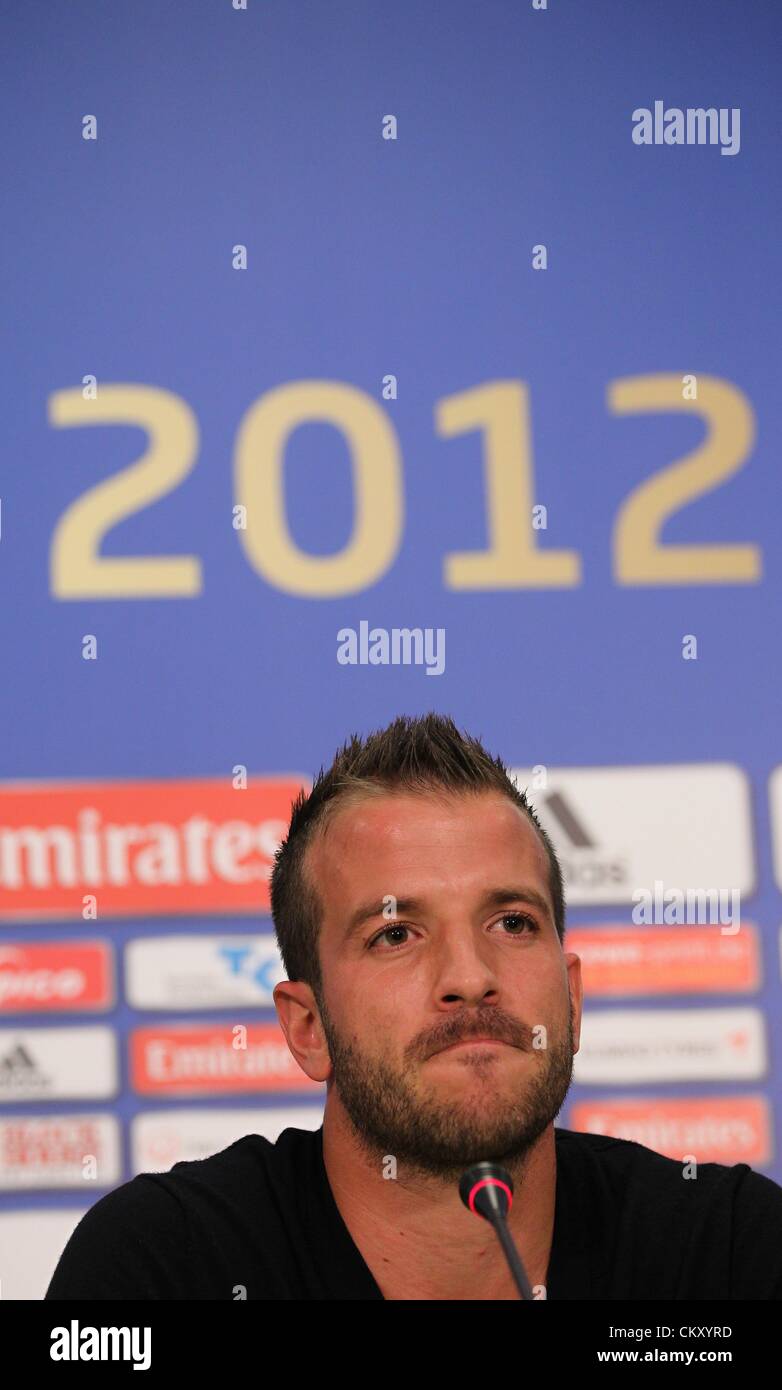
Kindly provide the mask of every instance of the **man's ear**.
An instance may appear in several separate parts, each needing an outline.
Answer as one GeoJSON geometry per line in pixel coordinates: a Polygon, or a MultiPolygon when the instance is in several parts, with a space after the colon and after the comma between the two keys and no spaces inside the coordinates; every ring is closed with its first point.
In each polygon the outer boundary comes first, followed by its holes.
{"type": "Polygon", "coordinates": [[[571,951],[564,955],[568,973],[568,984],[574,1045],[574,1053],[579,1052],[583,1004],[583,983],[581,971],[581,960],[579,956],[571,951]]]}
{"type": "Polygon", "coordinates": [[[304,1072],[314,1081],[323,1082],[331,1075],[332,1065],[317,1003],[311,987],[303,981],[286,981],[279,982],[273,989],[273,998],[280,1025],[291,1053],[304,1072]]]}

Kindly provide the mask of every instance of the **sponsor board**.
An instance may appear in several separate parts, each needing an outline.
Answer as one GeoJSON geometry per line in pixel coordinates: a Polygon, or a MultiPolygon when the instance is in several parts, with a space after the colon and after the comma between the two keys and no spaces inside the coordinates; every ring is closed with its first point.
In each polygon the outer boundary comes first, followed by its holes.
{"type": "Polygon", "coordinates": [[[713,1162],[730,1165],[743,1162],[755,1167],[767,1164],[772,1160],[772,1119],[768,1100],[762,1096],[715,1097],[603,1099],[583,1101],[573,1104],[567,1128],[629,1140],[681,1161],[688,1155],[695,1155],[699,1162],[713,1162]]]}
{"type": "Polygon", "coordinates": [[[651,890],[656,879],[678,889],[726,887],[748,896],[756,888],[749,783],[744,771],[731,763],[690,764],[546,769],[546,786],[541,788],[539,768],[512,769],[511,774],[550,835],[562,864],[568,904],[631,903],[637,890],[651,890]],[[708,833],[693,834],[693,826],[707,827],[708,833]]]}
{"type": "Polygon", "coordinates": [[[782,890],[782,765],[778,765],[772,772],[769,779],[769,797],[773,860],[775,877],[777,885],[782,890]]]}
{"type": "Polygon", "coordinates": [[[767,1066],[764,1016],[755,1008],[668,1010],[586,1010],[583,1017],[580,1051],[574,1057],[574,1083],[590,1085],[713,1080],[754,1080],[765,1074],[767,1066]]]}
{"type": "Polygon", "coordinates": [[[129,1003],[136,1009],[161,1011],[224,1008],[234,1005],[273,1007],[272,989],[277,982],[287,978],[274,935],[268,934],[255,936],[175,935],[136,939],[128,943],[125,954],[126,995],[129,1003]]]}
{"type": "Polygon", "coordinates": [[[288,827],[291,802],[307,779],[296,776],[250,777],[247,788],[237,790],[227,778],[142,781],[0,782],[0,918],[15,920],[83,917],[94,907],[97,917],[194,913],[256,913],[269,911],[269,876],[277,846],[288,827]]]}
{"type": "Polygon", "coordinates": [[[3,1259],[1,1298],[5,1301],[39,1301],[43,1299],[60,1256],[70,1236],[87,1209],[88,1204],[77,1209],[17,1210],[0,1212],[0,1252],[14,1251],[13,1259],[3,1259]]]}
{"type": "Polygon", "coordinates": [[[0,1027],[0,1103],[68,1099],[109,1099],[117,1095],[118,1081],[115,1032],[108,1025],[59,1028],[0,1027]]]}
{"type": "Polygon", "coordinates": [[[604,925],[569,928],[566,934],[565,949],[580,956],[585,996],[593,997],[756,992],[762,982],[758,936],[754,925],[742,922],[736,936],[722,936],[718,927],[690,925],[686,929],[651,926],[645,928],[604,925]]]}
{"type": "Polygon", "coordinates": [[[279,1023],[241,1024],[163,1024],[135,1029],[130,1038],[130,1076],[133,1089],[143,1095],[208,1095],[294,1091],[307,1091],[316,1095],[325,1094],[325,1083],[313,1082],[300,1067],[291,1053],[279,1023]]]}
{"type": "Polygon", "coordinates": [[[0,943],[0,1014],[79,1011],[88,1012],[106,1011],[113,1006],[115,999],[111,945],[102,941],[67,941],[26,943],[18,941],[0,943]]]}
{"type": "Polygon", "coordinates": [[[317,1130],[323,1122],[323,1104],[316,1101],[305,1106],[232,1109],[201,1108],[143,1112],[133,1119],[131,1127],[131,1160],[134,1174],[152,1171],[167,1171],[177,1162],[198,1160],[219,1152],[247,1134],[258,1134],[274,1143],[285,1128],[317,1130]]]}
{"type": "Polygon", "coordinates": [[[112,1115],[96,1113],[41,1116],[18,1116],[0,1119],[0,1190],[81,1188],[87,1195],[94,1187],[113,1187],[121,1178],[121,1151],[119,1121],[112,1115]]]}

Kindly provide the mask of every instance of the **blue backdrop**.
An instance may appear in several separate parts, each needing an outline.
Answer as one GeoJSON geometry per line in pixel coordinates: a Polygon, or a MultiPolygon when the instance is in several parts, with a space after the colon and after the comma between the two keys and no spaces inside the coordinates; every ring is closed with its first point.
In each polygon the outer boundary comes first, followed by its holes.
{"type": "MultiPolygon", "coordinates": [[[[779,750],[779,130],[781,10],[765,0],[659,0],[651,6],[613,0],[428,4],[303,0],[98,3],[16,6],[2,20],[4,443],[0,494],[2,776],[6,783],[225,777],[240,763],[253,775],[314,774],[349,733],[380,727],[400,713],[444,710],[513,766],[586,767],[734,763],[749,777],[756,889],[743,912],[759,928],[762,971],[757,991],[642,1000],[637,1007],[749,1006],[763,1012],[771,1060],[761,1079],[636,1086],[636,1096],[761,1095],[773,1104],[772,1151],[762,1169],[782,1181],[778,1064],[782,1047],[782,989],[769,784],[779,750]],[[336,634],[365,620],[372,626],[445,629],[446,670],[430,678],[421,665],[340,665],[336,634]],[[636,145],[632,113],[660,101],[668,108],[740,111],[740,149],[728,156],[718,143],[636,145]],[[99,557],[152,557],[154,563],[116,572],[99,557]],[[709,547],[685,554],[672,574],[668,546],[709,547]],[[494,560],[460,565],[447,557],[489,551],[494,560]],[[94,492],[102,480],[123,476],[125,491],[94,492]],[[97,638],[97,660],[83,659],[87,634],[97,638]],[[684,659],[683,641],[696,637],[698,659],[684,659]]],[[[160,916],[87,922],[4,921],[0,943],[85,938],[94,929],[118,946],[143,934],[269,930],[269,919],[160,916]]],[[[123,1059],[118,1099],[101,1106],[124,1122],[149,1105],[130,1089],[124,1047],[140,1018],[126,1001],[122,976],[112,1012],[123,1059]]],[[[77,1205],[83,1193],[41,1190],[0,1194],[0,1212],[77,1205]]],[[[628,923],[627,907],[575,904],[571,924],[628,923]]],[[[5,1104],[5,1116],[78,1112],[83,1101],[5,1104]]],[[[35,1028],[76,1021],[33,1014],[3,1021],[35,1028]]]]}

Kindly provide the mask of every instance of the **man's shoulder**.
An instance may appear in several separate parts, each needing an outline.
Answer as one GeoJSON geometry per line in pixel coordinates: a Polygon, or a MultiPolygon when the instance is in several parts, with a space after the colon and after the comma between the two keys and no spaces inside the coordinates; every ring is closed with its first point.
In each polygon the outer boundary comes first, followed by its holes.
{"type": "Polygon", "coordinates": [[[290,1180],[293,1167],[314,1152],[319,1139],[318,1131],[287,1129],[274,1142],[256,1133],[243,1136],[220,1151],[203,1158],[176,1162],[167,1172],[144,1171],[106,1193],[84,1213],[68,1241],[46,1297],[135,1297],[137,1287],[189,1288],[190,1269],[198,1250],[193,1248],[194,1233],[217,1222],[216,1230],[227,1220],[236,1226],[256,1215],[272,1220],[276,1204],[271,1196],[280,1184],[290,1180]],[[113,1293],[86,1292],[101,1284],[113,1293]],[[108,1251],[122,1254],[109,1267],[108,1251]]]}
{"type": "Polygon", "coordinates": [[[163,1173],[141,1173],[138,1177],[152,1177],[174,1190],[180,1188],[184,1189],[191,1184],[207,1187],[220,1187],[240,1180],[245,1176],[274,1164],[290,1145],[289,1137],[294,1131],[286,1131],[275,1142],[257,1133],[248,1133],[217,1152],[196,1159],[180,1160],[163,1173]]]}
{"type": "Polygon", "coordinates": [[[634,1141],[601,1134],[556,1129],[558,1203],[561,1193],[567,1215],[577,1226],[581,1221],[592,1233],[594,1243],[607,1251],[605,1280],[622,1286],[622,1297],[650,1297],[649,1290],[668,1290],[662,1296],[676,1298],[778,1299],[782,1297],[782,1187],[744,1162],[729,1164],[699,1161],[696,1142],[679,1157],[669,1157],[634,1141]]]}
{"type": "Polygon", "coordinates": [[[655,1184],[663,1188],[676,1186],[679,1191],[711,1199],[716,1193],[727,1194],[741,1204],[751,1201],[761,1202],[766,1211],[774,1213],[782,1221],[782,1186],[744,1162],[729,1164],[700,1160],[695,1143],[678,1158],[668,1156],[635,1141],[598,1133],[555,1128],[557,1158],[569,1166],[589,1157],[595,1169],[603,1173],[609,1181],[616,1180],[626,1186],[655,1184]],[[690,1180],[682,1186],[682,1177],[690,1180]]]}
{"type": "Polygon", "coordinates": [[[171,1204],[172,1199],[182,1205],[210,1192],[223,1192],[237,1199],[262,1190],[264,1177],[288,1173],[304,1154],[310,1155],[319,1138],[318,1132],[287,1128],[274,1141],[256,1133],[248,1133],[215,1153],[196,1159],[180,1160],[164,1171],[145,1170],[115,1188],[94,1204],[90,1211],[130,1211],[138,1205],[163,1207],[171,1204]]]}
{"type": "MultiPolygon", "coordinates": [[[[680,1173],[682,1164],[675,1159],[650,1148],[636,1141],[596,1132],[572,1130],[555,1126],[556,1156],[566,1161],[590,1156],[602,1167],[615,1170],[623,1169],[629,1173],[636,1169],[646,1172],[655,1171],[661,1175],[676,1172],[680,1173]]],[[[711,1168],[723,1166],[715,1164],[708,1164],[711,1168]]]]}

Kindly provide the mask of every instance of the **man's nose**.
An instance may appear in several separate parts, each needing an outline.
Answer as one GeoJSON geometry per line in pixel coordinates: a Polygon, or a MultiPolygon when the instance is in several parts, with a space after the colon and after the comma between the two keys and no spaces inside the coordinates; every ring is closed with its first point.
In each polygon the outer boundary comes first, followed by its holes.
{"type": "Polygon", "coordinates": [[[473,933],[466,931],[462,933],[454,933],[450,940],[444,941],[438,953],[436,987],[438,997],[441,1002],[459,1002],[473,1004],[488,1001],[497,994],[498,984],[495,970],[485,949],[477,942],[473,933]]]}

